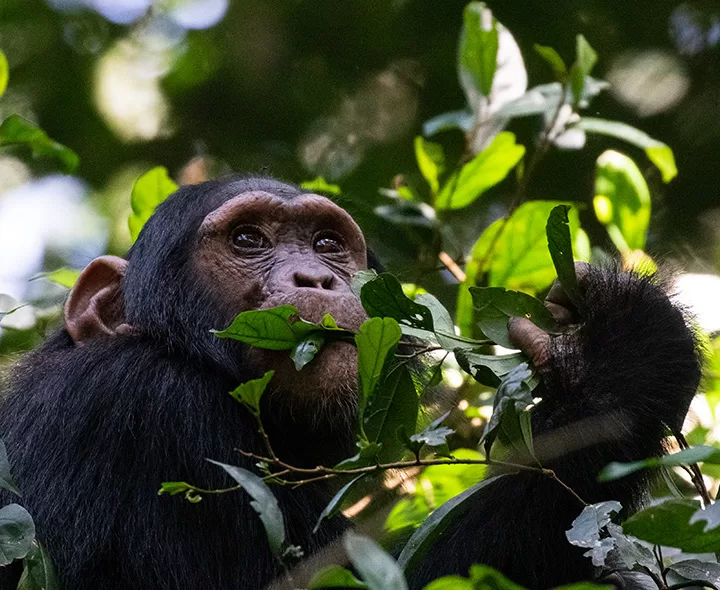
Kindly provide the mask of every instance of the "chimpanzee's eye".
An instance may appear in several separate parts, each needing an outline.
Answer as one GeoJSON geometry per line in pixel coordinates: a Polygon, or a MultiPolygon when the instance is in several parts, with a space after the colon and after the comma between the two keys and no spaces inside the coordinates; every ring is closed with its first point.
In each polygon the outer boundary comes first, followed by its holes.
{"type": "Polygon", "coordinates": [[[241,250],[258,250],[267,249],[273,247],[270,241],[258,228],[245,226],[235,229],[232,235],[232,243],[235,248],[241,250]]]}
{"type": "Polygon", "coordinates": [[[316,253],[323,254],[335,254],[345,252],[345,246],[341,237],[333,232],[334,233],[325,233],[325,232],[315,237],[313,248],[316,253]]]}

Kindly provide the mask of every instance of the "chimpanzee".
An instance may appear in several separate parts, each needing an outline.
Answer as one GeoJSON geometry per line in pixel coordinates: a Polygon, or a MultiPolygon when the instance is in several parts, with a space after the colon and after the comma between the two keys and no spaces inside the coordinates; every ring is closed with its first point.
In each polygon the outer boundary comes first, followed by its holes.
{"type": "MultiPolygon", "coordinates": [[[[66,300],[64,328],[15,366],[0,415],[0,436],[7,446],[12,468],[40,537],[54,560],[66,590],[230,590],[263,588],[282,572],[267,546],[261,523],[244,493],[207,496],[198,504],[156,495],[160,482],[183,480],[208,486],[227,487],[226,475],[204,458],[255,468],[234,450],[264,451],[250,414],[227,394],[239,384],[274,368],[276,373],[263,406],[264,421],[277,453],[295,465],[329,465],[353,453],[357,361],[354,346],[340,341],[325,347],[312,363],[297,373],[287,354],[251,348],[213,336],[209,329],[226,327],[239,311],[293,304],[308,320],[317,321],[328,311],[344,327],[355,331],[367,316],[348,285],[352,274],[369,266],[364,235],[348,213],[325,198],[269,178],[234,177],[181,188],[159,206],[125,259],[105,255],[90,263],[66,300]]],[[[570,332],[552,339],[521,319],[510,326],[514,340],[533,357],[542,377],[543,400],[533,412],[538,455],[587,501],[617,499],[630,510],[642,500],[646,484],[640,476],[605,485],[595,481],[597,470],[610,460],[634,460],[662,452],[665,424],[680,425],[700,378],[694,338],[682,315],[656,283],[631,273],[586,269],[581,278],[585,304],[582,319],[570,332]]],[[[593,576],[589,561],[563,535],[582,507],[553,480],[523,473],[501,478],[474,498],[475,505],[447,532],[411,578],[413,588],[446,572],[466,574],[471,563],[481,562],[496,566],[519,583],[539,588],[593,576]]],[[[311,529],[332,492],[321,483],[293,489],[274,487],[286,521],[288,539],[312,553],[350,526],[341,516],[330,520],[314,535],[311,529]]],[[[556,289],[548,304],[560,320],[579,321],[556,289]]],[[[2,589],[12,587],[8,570],[2,589]]]]}

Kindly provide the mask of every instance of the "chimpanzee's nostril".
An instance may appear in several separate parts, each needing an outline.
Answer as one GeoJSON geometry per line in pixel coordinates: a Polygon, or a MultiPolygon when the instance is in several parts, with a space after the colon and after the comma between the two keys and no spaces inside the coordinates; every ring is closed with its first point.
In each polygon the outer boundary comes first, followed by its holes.
{"type": "Polygon", "coordinates": [[[333,275],[329,273],[318,273],[298,271],[293,274],[294,282],[296,287],[312,288],[319,289],[330,290],[334,289],[335,284],[335,280],[333,275]]]}

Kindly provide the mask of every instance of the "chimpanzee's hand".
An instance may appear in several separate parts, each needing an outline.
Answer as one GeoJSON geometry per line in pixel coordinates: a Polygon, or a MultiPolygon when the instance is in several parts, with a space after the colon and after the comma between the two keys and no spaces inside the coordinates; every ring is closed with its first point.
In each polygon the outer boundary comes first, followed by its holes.
{"type": "MultiPolygon", "coordinates": [[[[541,372],[547,368],[550,352],[550,335],[527,318],[515,317],[509,320],[508,326],[510,339],[512,343],[529,356],[536,369],[541,372]]],[[[556,322],[562,326],[567,326],[579,322],[580,318],[577,310],[568,297],[557,279],[553,284],[546,297],[545,304],[556,322]]],[[[578,261],[575,265],[575,270],[578,281],[581,285],[584,277],[588,274],[589,265],[578,261]]]]}

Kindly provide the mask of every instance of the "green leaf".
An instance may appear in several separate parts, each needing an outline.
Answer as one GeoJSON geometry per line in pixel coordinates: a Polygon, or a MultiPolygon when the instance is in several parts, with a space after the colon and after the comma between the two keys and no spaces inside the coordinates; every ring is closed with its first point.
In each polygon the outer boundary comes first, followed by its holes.
{"type": "Polygon", "coordinates": [[[274,375],[274,371],[270,370],[264,374],[261,378],[251,380],[241,384],[229,393],[232,397],[244,405],[256,416],[260,416],[260,400],[269,382],[274,375]]]}
{"type": "Polygon", "coordinates": [[[526,362],[514,368],[504,377],[497,390],[494,402],[493,412],[481,438],[479,443],[484,443],[486,454],[489,458],[492,445],[497,437],[506,451],[513,454],[520,461],[531,461],[534,452],[529,412],[524,412],[525,408],[533,403],[532,388],[527,384],[533,373],[529,369],[526,362]]]}
{"type": "Polygon", "coordinates": [[[389,205],[382,205],[375,207],[374,211],[376,215],[392,223],[433,229],[438,226],[438,220],[434,209],[425,203],[419,202],[403,201],[399,201],[389,205]]]}
{"type": "Polygon", "coordinates": [[[582,308],[582,300],[576,275],[572,247],[572,240],[570,231],[568,213],[571,208],[567,205],[558,205],[551,212],[546,225],[546,231],[548,243],[548,247],[559,281],[568,297],[576,307],[582,308]]]}
{"type": "Polygon", "coordinates": [[[441,425],[447,418],[452,411],[448,411],[429,424],[422,432],[414,434],[409,437],[410,441],[422,443],[432,447],[441,447],[447,445],[447,437],[454,433],[454,430],[441,425]]]}
{"type": "Polygon", "coordinates": [[[21,559],[28,554],[35,536],[35,526],[31,517],[25,509],[17,504],[11,504],[0,509],[0,566],[6,566],[16,559],[21,559]]]}
{"type": "Polygon", "coordinates": [[[653,457],[643,460],[625,463],[615,462],[611,462],[602,470],[598,476],[598,480],[603,482],[616,480],[643,469],[662,466],[667,467],[699,463],[720,464],[720,449],[702,445],[689,448],[670,455],[664,455],[660,457],[653,457]]]}
{"type": "Polygon", "coordinates": [[[357,271],[351,278],[351,283],[350,283],[352,292],[359,298],[361,293],[362,287],[367,283],[377,278],[379,274],[373,269],[357,271]]]}
{"type": "Polygon", "coordinates": [[[325,343],[325,338],[322,332],[311,332],[293,348],[290,355],[295,365],[296,370],[299,371],[313,360],[325,343]]]}
{"type": "Polygon", "coordinates": [[[534,49],[546,63],[548,63],[552,69],[556,79],[562,83],[567,77],[567,67],[564,61],[555,49],[551,47],[534,44],[534,49]]]}
{"type": "Polygon", "coordinates": [[[689,522],[691,524],[699,522],[706,522],[703,532],[707,533],[712,530],[720,527],[720,504],[716,502],[696,511],[691,518],[689,522]]]}
{"type": "Polygon", "coordinates": [[[703,522],[696,522],[690,526],[690,520],[698,509],[700,504],[687,500],[669,500],[636,513],[623,523],[623,528],[626,533],[648,542],[677,548],[690,553],[706,553],[716,552],[720,546],[720,527],[705,533],[703,522]]]}
{"type": "Polygon", "coordinates": [[[542,301],[524,293],[506,290],[500,287],[471,287],[470,291],[473,299],[476,320],[483,333],[497,343],[507,348],[514,348],[508,334],[508,320],[512,317],[525,317],[544,330],[551,333],[558,333],[562,331],[542,301]]]}
{"type": "Polygon", "coordinates": [[[178,186],[170,177],[166,167],[155,167],[139,177],[134,183],[131,195],[131,204],[132,212],[128,219],[128,225],[133,243],[136,239],[147,221],[152,215],[157,207],[173,193],[178,190],[178,186]]]}
{"type": "Polygon", "coordinates": [[[264,526],[271,551],[278,557],[282,555],[285,542],[285,532],[284,519],[277,500],[272,492],[262,479],[250,471],[234,466],[207,459],[211,463],[217,465],[226,471],[252,498],[251,506],[258,514],[264,526]]]}
{"type": "Polygon", "coordinates": [[[371,318],[377,317],[392,318],[403,324],[426,330],[433,330],[433,323],[431,311],[426,307],[417,303],[410,299],[404,294],[401,284],[394,276],[387,273],[382,273],[372,280],[364,284],[361,289],[361,302],[366,311],[371,318]]]}
{"type": "Polygon", "coordinates": [[[365,322],[361,326],[359,332],[354,338],[358,349],[358,370],[361,388],[361,397],[359,407],[361,420],[369,398],[376,388],[382,376],[386,361],[389,355],[393,354],[402,334],[398,323],[392,318],[379,318],[375,317],[365,322]]]}
{"type": "Polygon", "coordinates": [[[450,576],[445,576],[437,579],[431,582],[422,589],[424,590],[475,590],[475,585],[468,579],[455,575],[450,576]]]}
{"type": "Polygon", "coordinates": [[[306,190],[335,195],[341,195],[341,189],[339,185],[328,183],[323,176],[319,176],[311,181],[305,181],[301,183],[300,187],[306,190]]]}
{"type": "MultiPolygon", "coordinates": [[[[539,85],[529,90],[522,96],[501,106],[494,116],[498,118],[510,118],[539,115],[551,116],[557,109],[561,101],[565,104],[573,100],[571,89],[567,88],[563,91],[563,85],[559,82],[539,85]]],[[[586,108],[593,98],[610,86],[607,82],[587,76],[585,80],[585,84],[580,102],[576,107],[581,108],[586,108]]]]}
{"type": "Polygon", "coordinates": [[[677,169],[673,153],[670,147],[663,143],[654,139],[645,133],[625,123],[589,117],[582,117],[576,125],[587,132],[611,136],[625,141],[643,149],[650,160],[660,171],[664,182],[670,182],[677,174],[677,169]]]}
{"type": "Polygon", "coordinates": [[[370,590],[407,590],[407,585],[402,571],[393,558],[387,553],[371,538],[358,534],[349,530],[344,536],[343,543],[349,559],[356,570],[367,585],[370,590]]]}
{"type": "Polygon", "coordinates": [[[419,403],[413,380],[405,364],[395,365],[386,378],[369,395],[363,415],[363,431],[370,442],[377,442],[381,446],[378,456],[380,462],[388,462],[398,459],[403,448],[402,442],[397,436],[399,428],[404,428],[406,432],[415,432],[419,403]]]}
{"type": "Polygon", "coordinates": [[[311,332],[318,331],[320,327],[301,319],[298,311],[293,305],[284,305],[278,307],[262,310],[251,310],[238,314],[228,328],[220,331],[212,330],[217,337],[233,339],[257,347],[273,350],[288,350],[292,349],[311,332]]]}
{"type": "Polygon", "coordinates": [[[609,552],[616,546],[615,538],[604,534],[605,530],[611,523],[611,513],[618,512],[622,509],[621,503],[614,501],[608,501],[586,506],[578,517],[572,522],[572,526],[566,533],[567,540],[573,545],[588,549],[584,556],[592,559],[592,563],[597,567],[604,565],[609,552]]]}
{"type": "Polygon", "coordinates": [[[497,58],[499,42],[497,23],[491,12],[483,2],[473,2],[466,5],[463,13],[464,25],[461,35],[459,53],[459,71],[469,76],[478,92],[484,96],[489,96],[492,89],[493,80],[497,66],[497,58]]]}
{"type": "Polygon", "coordinates": [[[577,35],[576,40],[576,60],[571,68],[570,75],[570,84],[575,106],[581,102],[586,82],[586,78],[591,72],[597,61],[597,54],[589,44],[583,35],[577,35]]]}
{"type": "Polygon", "coordinates": [[[79,163],[79,159],[76,153],[63,145],[50,139],[44,131],[31,122],[17,115],[10,115],[0,126],[0,146],[15,145],[25,145],[29,147],[35,157],[48,157],[58,160],[65,172],[70,173],[75,171],[79,163]]]}
{"type": "Polygon", "coordinates": [[[671,571],[681,576],[688,581],[701,581],[708,582],[717,588],[720,587],[720,564],[706,561],[701,561],[698,559],[691,559],[674,563],[668,567],[671,571]]]}
{"type": "Polygon", "coordinates": [[[7,87],[9,79],[9,65],[6,56],[4,52],[0,51],[0,96],[3,95],[7,87]]]}
{"type": "Polygon", "coordinates": [[[0,440],[0,488],[7,490],[21,497],[21,493],[16,485],[12,477],[6,447],[3,441],[0,440]]]}
{"type": "Polygon", "coordinates": [[[435,206],[436,210],[460,209],[469,205],[482,195],[486,191],[501,182],[517,164],[522,158],[525,153],[525,147],[515,143],[515,134],[508,132],[501,132],[493,140],[491,144],[468,163],[463,166],[459,173],[450,178],[445,184],[435,200],[435,206]]]}
{"type": "Polygon", "coordinates": [[[412,572],[425,555],[432,547],[437,540],[447,529],[454,520],[460,517],[471,504],[468,500],[476,494],[492,484],[505,475],[499,475],[482,481],[460,494],[447,501],[430,515],[411,537],[405,545],[398,559],[398,566],[405,572],[412,572]]]}
{"type": "MultiPolygon", "coordinates": [[[[486,229],[472,250],[471,259],[467,266],[470,271],[464,286],[473,287],[477,278],[487,275],[487,285],[534,293],[550,285],[556,276],[554,265],[548,249],[545,225],[551,211],[555,206],[568,203],[553,201],[533,201],[521,205],[512,215],[508,221],[498,220],[486,229]]],[[[577,254],[581,235],[577,211],[574,207],[568,214],[573,245],[577,254]]],[[[463,334],[472,335],[468,330],[472,324],[467,308],[468,301],[460,296],[458,307],[465,315],[458,319],[463,334]]]]}
{"type": "Polygon", "coordinates": [[[421,136],[417,136],[414,141],[415,155],[421,173],[429,185],[433,194],[437,193],[439,189],[439,179],[445,168],[445,156],[441,145],[424,140],[421,136]]]}
{"type": "Polygon", "coordinates": [[[35,540],[23,561],[23,571],[18,585],[17,590],[60,590],[60,583],[50,557],[41,545],[35,540]]]}
{"type": "Polygon", "coordinates": [[[378,463],[378,455],[381,449],[379,444],[359,438],[355,445],[360,449],[357,454],[338,463],[334,468],[340,470],[348,470],[370,466],[378,463]]]}
{"type": "Polygon", "coordinates": [[[333,497],[323,510],[320,515],[313,530],[313,535],[317,532],[323,520],[334,516],[339,513],[342,508],[343,504],[346,499],[353,491],[353,487],[362,479],[367,476],[365,474],[361,474],[350,481],[341,488],[333,497]]]}
{"type": "Polygon", "coordinates": [[[367,589],[368,585],[355,577],[349,570],[337,565],[328,565],[314,574],[308,585],[308,589],[312,590],[324,588],[356,588],[367,589]]]}
{"type": "Polygon", "coordinates": [[[606,227],[611,238],[620,251],[626,253],[630,250],[640,250],[644,249],[651,213],[651,201],[649,188],[640,170],[632,159],[616,151],[608,150],[597,159],[594,206],[596,216],[606,227]]]}
{"type": "Polygon", "coordinates": [[[470,567],[470,579],[463,578],[459,576],[447,576],[434,581],[425,587],[423,590],[524,590],[523,587],[516,584],[494,569],[488,566],[475,564],[470,567]]]}
{"type": "Polygon", "coordinates": [[[504,355],[492,355],[484,354],[472,349],[467,349],[455,348],[454,353],[460,367],[477,381],[482,384],[497,388],[504,376],[517,366],[522,363],[528,362],[528,358],[524,353],[520,352],[504,355]]]}

